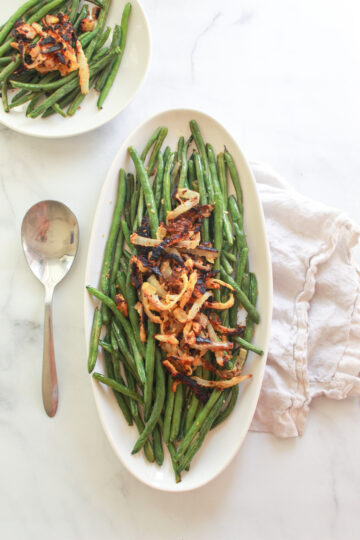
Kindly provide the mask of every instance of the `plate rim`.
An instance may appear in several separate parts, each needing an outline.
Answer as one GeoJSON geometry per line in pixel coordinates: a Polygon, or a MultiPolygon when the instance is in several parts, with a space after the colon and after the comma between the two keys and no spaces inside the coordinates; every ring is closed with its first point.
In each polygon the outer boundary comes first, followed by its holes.
{"type": "Polygon", "coordinates": [[[122,108],[109,118],[105,119],[99,123],[92,127],[91,126],[84,129],[75,131],[70,133],[59,134],[53,133],[32,133],[27,130],[20,127],[11,125],[10,123],[3,120],[10,117],[11,113],[4,117],[5,118],[0,117],[0,124],[6,128],[22,135],[23,135],[40,139],[65,139],[83,135],[94,131],[97,129],[102,127],[108,123],[111,122],[125,110],[135,98],[140,91],[144,84],[148,75],[150,66],[152,59],[152,40],[149,21],[146,13],[140,0],[135,0],[142,14],[146,28],[146,32],[148,39],[148,50],[147,59],[144,71],[140,80],[133,94],[127,100],[122,108]]]}
{"type": "Polygon", "coordinates": [[[131,132],[122,142],[113,159],[99,193],[97,206],[94,215],[88,245],[84,278],[83,307],[85,349],[88,356],[89,344],[88,340],[90,328],[87,323],[86,306],[88,295],[86,287],[90,261],[90,248],[93,244],[98,216],[100,209],[99,201],[104,198],[104,191],[114,175],[114,169],[119,167],[117,163],[119,154],[123,151],[124,147],[129,145],[128,141],[132,139],[136,133],[141,131],[145,126],[156,118],[170,113],[183,114],[194,114],[203,116],[225,131],[241,155],[256,192],[256,196],[259,204],[259,214],[266,241],[265,257],[267,270],[267,286],[269,294],[269,300],[266,313],[261,315],[269,322],[263,345],[264,355],[264,361],[261,366],[259,387],[256,397],[253,413],[246,425],[243,436],[238,439],[230,455],[217,472],[197,485],[183,486],[174,482],[174,487],[163,487],[159,485],[155,485],[136,472],[136,468],[130,469],[124,461],[108,431],[100,403],[100,396],[96,388],[96,381],[90,376],[90,382],[102,428],[115,454],[125,469],[134,477],[146,486],[163,492],[174,493],[182,493],[189,492],[202,487],[216,479],[230,464],[238,453],[249,430],[260,394],[263,382],[267,359],[271,329],[273,302],[273,277],[270,250],[264,214],[255,179],[253,172],[241,148],[225,125],[209,113],[197,108],[181,107],[176,107],[162,110],[150,116],[135,128],[131,132]]]}

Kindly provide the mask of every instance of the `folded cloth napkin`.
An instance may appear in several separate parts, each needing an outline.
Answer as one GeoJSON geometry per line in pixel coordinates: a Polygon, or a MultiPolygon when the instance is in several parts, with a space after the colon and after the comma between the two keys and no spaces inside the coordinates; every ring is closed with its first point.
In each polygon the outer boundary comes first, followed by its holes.
{"type": "Polygon", "coordinates": [[[262,389],[251,429],[257,431],[267,431],[281,437],[294,437],[302,434],[312,398],[322,396],[337,399],[360,395],[360,273],[353,259],[353,251],[359,240],[360,228],[342,212],[300,195],[270,170],[258,165],[252,165],[264,211],[272,261],[274,286],[273,317],[269,351],[262,389]]]}

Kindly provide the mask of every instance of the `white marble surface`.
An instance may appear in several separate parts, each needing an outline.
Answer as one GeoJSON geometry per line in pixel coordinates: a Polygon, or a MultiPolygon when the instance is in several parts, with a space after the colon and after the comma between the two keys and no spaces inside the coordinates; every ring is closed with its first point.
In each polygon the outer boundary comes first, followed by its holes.
{"type": "Polygon", "coordinates": [[[56,141],[37,140],[16,134],[0,126],[0,233],[2,253],[0,264],[0,345],[0,539],[9,540],[177,539],[222,538],[309,540],[358,539],[360,526],[359,401],[333,402],[320,399],[314,401],[304,436],[297,440],[278,440],[270,435],[250,433],[235,460],[219,478],[196,492],[174,496],[151,490],[132,478],[120,465],[103,434],[86,374],[82,314],[83,279],[89,233],[99,191],[112,158],[124,137],[141,121],[159,110],[176,106],[199,107],[217,117],[234,134],[250,160],[269,162],[299,191],[346,210],[355,220],[359,215],[360,37],[358,26],[360,10],[358,0],[302,0],[189,1],[148,0],[143,2],[153,33],[153,62],[145,85],[129,108],[110,124],[97,131],[75,139],[56,141]],[[44,198],[57,198],[70,206],[79,218],[81,233],[80,253],[71,274],[57,290],[55,301],[56,350],[60,385],[60,406],[56,419],[48,420],[42,409],[40,390],[43,303],[41,286],[28,271],[20,246],[21,218],[30,205],[44,198]]]}

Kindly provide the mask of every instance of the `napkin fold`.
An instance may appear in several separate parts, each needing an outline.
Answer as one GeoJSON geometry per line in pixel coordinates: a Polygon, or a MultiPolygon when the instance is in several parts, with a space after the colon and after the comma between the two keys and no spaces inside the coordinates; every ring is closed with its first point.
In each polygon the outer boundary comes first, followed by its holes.
{"type": "Polygon", "coordinates": [[[293,437],[302,435],[312,398],[320,396],[337,399],[360,395],[360,272],[353,259],[353,251],[359,240],[360,227],[343,213],[299,194],[268,168],[253,163],[253,169],[264,211],[272,261],[274,286],[273,317],[269,351],[263,384],[256,412],[251,426],[251,430],[271,432],[280,437],[293,437]]]}

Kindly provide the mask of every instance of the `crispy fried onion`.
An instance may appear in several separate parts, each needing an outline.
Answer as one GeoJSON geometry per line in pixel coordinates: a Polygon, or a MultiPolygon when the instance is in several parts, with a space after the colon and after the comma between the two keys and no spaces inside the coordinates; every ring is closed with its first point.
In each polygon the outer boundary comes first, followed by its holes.
{"type": "MultiPolygon", "coordinates": [[[[77,38],[76,32],[67,15],[63,13],[59,13],[56,15],[47,15],[42,19],[41,24],[35,22],[31,24],[26,23],[21,19],[16,22],[12,31],[12,35],[15,41],[11,42],[12,47],[18,50],[21,56],[24,69],[34,69],[40,73],[45,74],[54,71],[59,71],[60,75],[64,77],[74,71],[79,70],[79,77],[81,92],[86,95],[89,90],[89,66],[80,42],[77,38]],[[37,42],[34,41],[37,36],[39,38],[37,42]]],[[[95,21],[88,21],[94,27],[95,21]]]]}
{"type": "Polygon", "coordinates": [[[167,223],[172,220],[174,220],[183,214],[199,204],[200,196],[198,192],[192,191],[184,188],[177,191],[176,198],[182,203],[173,210],[167,212],[166,221],[167,223]],[[185,202],[181,201],[185,198],[185,202]]]}
{"type": "Polygon", "coordinates": [[[145,327],[144,320],[144,307],[141,302],[137,302],[134,306],[134,308],[137,312],[139,316],[140,330],[140,338],[141,342],[145,343],[147,340],[145,327]]]}
{"type": "Polygon", "coordinates": [[[206,307],[217,310],[223,310],[231,308],[234,304],[234,296],[231,292],[228,299],[226,302],[208,302],[206,303],[206,307]]]}
{"type": "Polygon", "coordinates": [[[221,323],[218,311],[230,308],[234,303],[233,288],[215,276],[214,264],[219,252],[209,243],[201,244],[200,232],[203,220],[211,214],[213,207],[209,205],[199,205],[199,193],[184,188],[177,191],[174,198],[180,203],[167,214],[167,223],[159,225],[155,238],[151,238],[148,218],[144,218],[138,230],[131,235],[130,240],[136,248],[136,254],[130,258],[131,283],[137,287],[140,302],[136,306],[140,319],[140,326],[143,327],[143,312],[154,323],[160,326],[154,336],[163,353],[163,363],[173,379],[173,392],[179,383],[187,384],[202,402],[206,401],[212,388],[228,388],[250,377],[241,375],[241,370],[237,361],[237,349],[231,339],[235,335],[243,335],[244,327],[228,328],[221,323]],[[227,301],[219,302],[212,299],[213,291],[224,287],[231,291],[227,301]],[[200,366],[213,374],[212,381],[196,376],[194,372],[200,366]],[[233,355],[235,359],[229,363],[233,355]]]}
{"type": "Polygon", "coordinates": [[[125,317],[128,317],[128,307],[123,295],[121,294],[116,294],[115,298],[115,302],[117,307],[117,310],[121,312],[125,317]]]}
{"type": "Polygon", "coordinates": [[[251,378],[253,374],[248,374],[244,375],[240,375],[227,380],[214,381],[203,379],[193,375],[192,379],[200,386],[208,388],[218,388],[225,389],[236,385],[242,382],[251,378]]]}

